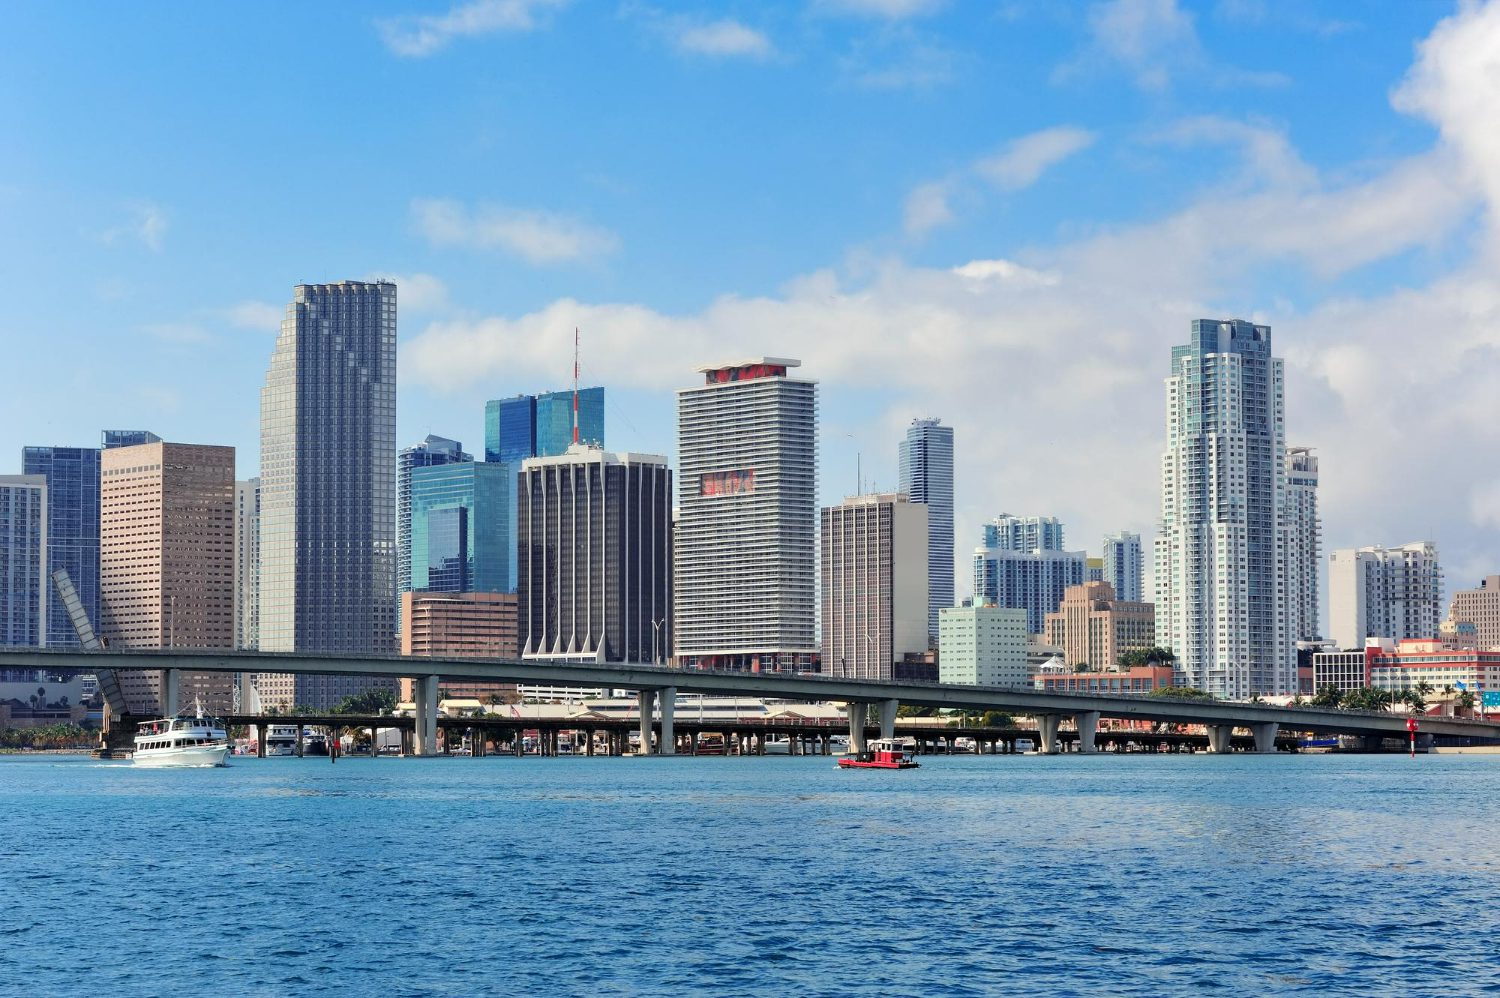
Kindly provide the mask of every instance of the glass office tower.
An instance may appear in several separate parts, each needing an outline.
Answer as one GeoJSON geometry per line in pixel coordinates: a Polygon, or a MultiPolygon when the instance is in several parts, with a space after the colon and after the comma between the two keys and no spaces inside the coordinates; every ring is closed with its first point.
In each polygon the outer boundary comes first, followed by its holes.
{"type": "MultiPolygon", "coordinates": [[[[63,568],[67,570],[95,632],[100,627],[100,451],[96,448],[29,446],[23,449],[23,473],[45,477],[47,485],[47,505],[48,571],[63,568]]],[[[79,641],[60,598],[48,580],[46,588],[48,604],[46,645],[53,647],[78,647],[79,641]]]]}
{"type": "Polygon", "coordinates": [[[515,578],[509,567],[514,554],[506,549],[506,528],[514,505],[515,473],[510,464],[469,462],[413,469],[412,476],[412,525],[408,571],[411,592],[514,592],[515,578]]]}
{"type": "MultiPolygon", "coordinates": [[[[383,653],[395,648],[396,524],[396,373],[397,288],[389,281],[297,285],[278,337],[262,393],[260,649],[264,651],[383,653]]],[[[295,703],[322,709],[336,705],[343,697],[386,682],[349,677],[298,676],[295,682],[295,703]]]]}
{"type": "Polygon", "coordinates": [[[955,599],[954,566],[954,446],[953,428],[941,425],[940,419],[927,418],[913,420],[898,448],[899,492],[906,494],[911,502],[928,507],[928,638],[930,647],[937,648],[939,609],[953,607],[955,599]]]}
{"type": "Polygon", "coordinates": [[[412,499],[411,493],[412,473],[414,469],[473,461],[472,455],[464,452],[460,442],[429,434],[421,444],[401,449],[398,456],[397,497],[397,590],[396,610],[398,626],[400,619],[401,594],[413,590],[410,567],[411,561],[412,499]]]}

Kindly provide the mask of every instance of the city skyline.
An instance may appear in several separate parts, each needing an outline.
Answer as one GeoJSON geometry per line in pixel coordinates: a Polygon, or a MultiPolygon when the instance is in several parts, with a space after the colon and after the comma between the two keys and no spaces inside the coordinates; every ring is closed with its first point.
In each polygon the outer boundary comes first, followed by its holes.
{"type": "MultiPolygon", "coordinates": [[[[768,8],[751,28],[770,46],[762,58],[679,50],[637,20],[610,22],[638,34],[633,52],[610,55],[650,66],[634,99],[658,100],[689,80],[710,99],[748,85],[770,88],[760,115],[780,140],[858,148],[870,114],[941,140],[891,152],[858,196],[843,193],[849,173],[810,164],[800,172],[817,206],[765,190],[754,212],[724,199],[720,185],[698,179],[672,188],[700,213],[711,198],[728,243],[744,250],[708,253],[702,236],[677,211],[648,224],[626,192],[647,191],[665,157],[647,151],[601,176],[580,165],[551,180],[521,163],[498,181],[485,179],[510,142],[443,139],[435,147],[465,165],[445,184],[408,162],[410,180],[352,170],[338,143],[347,125],[307,138],[337,170],[293,175],[290,195],[322,193],[335,175],[363,195],[371,181],[391,185],[376,205],[289,197],[248,167],[247,214],[219,220],[242,246],[209,248],[201,177],[118,162],[107,180],[80,165],[44,182],[43,174],[63,154],[66,113],[44,124],[56,98],[41,93],[14,96],[27,124],[14,174],[0,179],[14,221],[0,255],[37,294],[0,313],[0,330],[22,341],[23,359],[37,328],[74,346],[69,376],[87,401],[61,409],[22,384],[16,410],[36,415],[0,425],[0,446],[87,446],[101,425],[152,424],[172,438],[235,445],[244,476],[257,472],[254,394],[286,285],[389,273],[402,282],[404,367],[397,441],[419,440],[427,431],[480,440],[480,404],[516,392],[566,389],[573,327],[582,327],[584,381],[610,385],[612,447],[674,454],[674,356],[795,353],[817,369],[825,386],[819,446],[821,506],[852,492],[857,454],[874,489],[897,478],[891,444],[914,416],[940,415],[961,440],[955,512],[958,592],[977,525],[1004,509],[1056,512],[1093,553],[1094,539],[1119,529],[1153,535],[1160,355],[1192,315],[1242,317],[1276,327],[1286,350],[1291,442],[1315,446],[1323,462],[1324,551],[1391,537],[1432,537],[1445,552],[1451,585],[1471,585],[1500,563],[1500,490],[1480,469],[1455,484],[1442,450],[1485,445],[1485,365],[1464,363],[1466,352],[1484,349],[1483,318],[1455,304],[1485,296],[1493,167],[1460,95],[1491,84],[1466,78],[1463,50],[1500,32],[1494,5],[1362,11],[1357,25],[1326,4],[1326,34],[1298,24],[1280,4],[1257,22],[1203,5],[1162,3],[1142,23],[1143,39],[1176,38],[1194,58],[1233,57],[1230,39],[1260,39],[1256,60],[1196,89],[1166,69],[1146,77],[1098,33],[1096,18],[1030,11],[979,24],[953,7],[889,21],[768,8]],[[914,32],[951,58],[927,83],[851,68],[885,28],[914,32]],[[292,252],[269,253],[255,236],[294,204],[350,237],[311,234],[292,252]],[[963,84],[1014,78],[1035,91],[1038,106],[974,129],[990,101],[963,84]],[[967,35],[1011,52],[1021,35],[1036,52],[1003,70],[1001,59],[959,56],[967,35]],[[828,136],[806,136],[777,88],[795,79],[828,136]],[[1410,487],[1396,494],[1372,487],[1392,446],[1409,465],[1410,487]],[[985,432],[996,419],[1020,422],[1045,407],[1049,431],[1035,439],[985,432]],[[1407,363],[1406,330],[1445,327],[1451,333],[1434,349],[1407,363]],[[796,247],[770,241],[787,209],[813,219],[796,247]],[[130,330],[134,349],[123,357],[95,330],[130,330]],[[1107,505],[1095,502],[1100,467],[1113,481],[1107,505]],[[78,212],[45,213],[79,189],[78,212]],[[1232,249],[1207,234],[1242,227],[1232,249]],[[68,298],[70,308],[40,312],[33,303],[68,298]],[[186,366],[202,375],[189,383],[169,376],[186,366]],[[1322,110],[1337,100],[1343,113],[1330,125],[1322,110]]],[[[524,78],[555,79],[542,53],[593,41],[598,24],[577,7],[540,17],[528,29],[450,38],[430,51],[401,51],[382,26],[420,13],[397,4],[363,17],[333,10],[309,15],[301,45],[348,33],[336,57],[351,80],[371,85],[383,73],[430,75],[434,91],[455,97],[454,118],[483,134],[483,108],[496,109],[515,136],[541,148],[546,130],[486,85],[483,96],[457,100],[496,55],[519,59],[524,78]]],[[[111,65],[109,12],[65,32],[44,10],[21,11],[17,31],[32,43],[24,58],[44,58],[65,38],[111,65]]],[[[138,39],[145,55],[170,62],[196,59],[183,27],[138,39]]],[[[295,83],[264,96],[242,95],[253,121],[281,120],[295,83]]],[[[694,170],[712,176],[732,165],[724,140],[705,141],[694,170]]],[[[391,127],[436,142],[431,115],[405,107],[391,127]]],[[[258,26],[244,37],[245,51],[271,58],[273,39],[258,26]]],[[[599,125],[598,111],[569,92],[554,99],[599,125]]],[[[181,111],[156,80],[138,82],[147,98],[181,111]]],[[[216,164],[215,151],[183,135],[197,166],[216,164]]],[[[103,148],[135,138],[106,129],[103,148]]]]}

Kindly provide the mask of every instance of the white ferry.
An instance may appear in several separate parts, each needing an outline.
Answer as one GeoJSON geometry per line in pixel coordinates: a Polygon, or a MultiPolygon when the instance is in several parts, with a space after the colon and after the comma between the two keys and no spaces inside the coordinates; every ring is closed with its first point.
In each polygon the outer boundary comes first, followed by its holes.
{"type": "Polygon", "coordinates": [[[224,723],[216,718],[204,718],[200,708],[195,716],[184,715],[141,723],[138,727],[132,760],[134,765],[146,767],[215,767],[227,765],[226,759],[231,748],[224,723]]]}

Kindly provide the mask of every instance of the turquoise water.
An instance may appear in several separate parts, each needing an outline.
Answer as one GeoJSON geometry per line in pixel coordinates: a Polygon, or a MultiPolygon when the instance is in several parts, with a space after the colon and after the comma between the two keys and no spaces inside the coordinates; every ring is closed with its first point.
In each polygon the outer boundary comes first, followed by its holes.
{"type": "Polygon", "coordinates": [[[1141,756],[932,758],[914,772],[837,772],[828,758],[621,759],[239,760],[228,770],[163,771],[58,757],[0,759],[0,991],[21,983],[20,993],[158,994],[174,991],[237,995],[684,994],[749,995],[1241,994],[1422,995],[1499,993],[1500,756],[1141,756]]]}

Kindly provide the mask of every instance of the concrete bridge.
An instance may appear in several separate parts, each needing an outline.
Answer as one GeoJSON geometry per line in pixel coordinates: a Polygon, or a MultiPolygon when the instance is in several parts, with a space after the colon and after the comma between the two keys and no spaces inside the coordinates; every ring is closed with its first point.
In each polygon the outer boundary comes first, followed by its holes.
{"type": "MultiPolygon", "coordinates": [[[[166,709],[175,713],[179,670],[234,673],[251,672],[345,675],[415,679],[415,753],[436,752],[438,686],[443,679],[638,690],[641,743],[649,746],[659,731],[658,751],[674,752],[675,695],[679,692],[848,703],[850,748],[858,751],[866,745],[866,725],[873,722],[883,737],[893,736],[898,705],[1013,712],[1037,718],[1042,752],[1057,752],[1061,720],[1072,717],[1080,751],[1095,752],[1100,717],[1205,725],[1211,752],[1229,751],[1235,728],[1249,730],[1257,752],[1273,752],[1279,730],[1358,735],[1374,738],[1406,736],[1406,715],[1177,698],[1044,692],[1033,689],[840,679],[804,674],[700,671],[626,664],[560,664],[532,661],[426,657],[203,651],[179,649],[90,652],[65,649],[2,648],[0,668],[82,669],[90,671],[162,669],[166,709]]],[[[1422,734],[1500,743],[1500,725],[1478,719],[1420,718],[1422,734]]]]}

